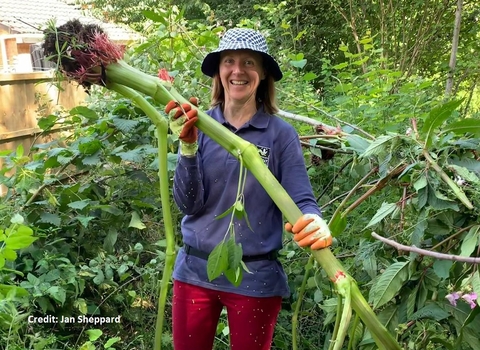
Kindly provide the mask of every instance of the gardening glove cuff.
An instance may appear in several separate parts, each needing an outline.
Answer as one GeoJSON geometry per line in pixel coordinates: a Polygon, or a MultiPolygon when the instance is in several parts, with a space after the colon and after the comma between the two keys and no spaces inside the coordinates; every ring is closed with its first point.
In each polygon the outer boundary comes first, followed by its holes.
{"type": "Polygon", "coordinates": [[[302,247],[309,247],[313,250],[319,250],[331,246],[332,242],[332,237],[327,223],[317,214],[303,214],[293,226],[288,222],[285,226],[286,231],[293,233],[294,240],[302,247]]]}

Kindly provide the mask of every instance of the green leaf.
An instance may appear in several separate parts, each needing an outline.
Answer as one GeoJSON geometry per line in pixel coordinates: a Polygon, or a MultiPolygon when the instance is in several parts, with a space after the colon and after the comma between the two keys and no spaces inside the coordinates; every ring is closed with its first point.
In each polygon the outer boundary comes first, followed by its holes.
{"type": "Polygon", "coordinates": [[[118,118],[114,118],[112,121],[116,128],[120,130],[123,133],[128,133],[132,132],[139,123],[139,121],[138,120],[134,120],[118,118]]]}
{"type": "Polygon", "coordinates": [[[79,210],[83,209],[90,204],[90,199],[86,199],[84,200],[71,202],[67,204],[70,208],[74,209],[78,209],[79,210]]]}
{"type": "Polygon", "coordinates": [[[120,341],[122,339],[119,337],[113,337],[115,338],[110,338],[104,345],[104,349],[108,349],[114,344],[120,341]]]}
{"type": "Polygon", "coordinates": [[[377,275],[377,260],[375,256],[376,255],[371,255],[366,258],[362,260],[363,267],[364,269],[370,277],[370,278],[374,279],[377,275]]]}
{"type": "Polygon", "coordinates": [[[451,123],[447,125],[442,129],[442,133],[445,133],[452,132],[458,135],[459,134],[461,135],[467,133],[471,133],[475,135],[480,135],[480,120],[469,118],[470,119],[465,119],[455,122],[451,123]]]}
{"type": "Polygon", "coordinates": [[[476,184],[480,184],[480,179],[474,172],[470,171],[466,168],[455,165],[449,165],[449,167],[453,169],[458,176],[470,183],[476,184]]]}
{"type": "Polygon", "coordinates": [[[413,185],[414,187],[417,192],[421,189],[427,186],[427,179],[426,175],[422,175],[413,185]]]}
{"type": "Polygon", "coordinates": [[[399,292],[402,287],[404,283],[408,278],[408,267],[409,261],[399,262],[394,263],[388,267],[385,271],[378,279],[373,286],[370,292],[371,294],[370,299],[372,300],[374,309],[378,308],[382,306],[388,302],[399,292]]]}
{"type": "Polygon", "coordinates": [[[10,220],[11,223],[14,224],[22,225],[24,223],[24,219],[23,216],[17,213],[15,213],[10,220]]]}
{"type": "Polygon", "coordinates": [[[161,23],[167,27],[169,26],[169,25],[165,18],[159,15],[153,11],[147,10],[143,10],[142,13],[146,18],[152,20],[152,21],[161,23]]]}
{"type": "Polygon", "coordinates": [[[302,79],[305,81],[309,81],[313,80],[317,78],[317,75],[316,74],[312,72],[309,72],[305,74],[304,75],[302,79]]]}
{"type": "Polygon", "coordinates": [[[463,101],[463,99],[460,100],[456,100],[450,101],[446,103],[431,110],[428,116],[425,121],[424,125],[422,129],[422,136],[424,136],[427,149],[431,145],[433,132],[436,128],[441,126],[444,122],[452,113],[463,101]]]}
{"type": "Polygon", "coordinates": [[[235,204],[233,205],[228,209],[224,212],[216,217],[215,219],[217,220],[225,217],[231,213],[232,213],[235,208],[235,204]]]}
{"type": "Polygon", "coordinates": [[[56,124],[57,120],[57,116],[53,115],[48,115],[48,116],[40,118],[37,123],[38,127],[43,130],[47,130],[51,128],[56,124]]]}
{"type": "Polygon", "coordinates": [[[329,228],[333,237],[335,237],[341,234],[345,229],[347,225],[347,222],[346,217],[339,213],[340,214],[334,216],[330,222],[329,224],[329,228]]]}
{"type": "Polygon", "coordinates": [[[53,286],[49,288],[48,288],[46,292],[46,293],[54,299],[59,302],[63,305],[65,303],[66,297],[66,293],[64,289],[58,286],[53,286]]]}
{"type": "Polygon", "coordinates": [[[429,303],[424,307],[416,312],[412,315],[412,320],[426,319],[432,319],[436,321],[440,321],[449,317],[451,315],[450,314],[435,303],[429,303]]]}
{"type": "Polygon", "coordinates": [[[7,245],[7,247],[2,250],[0,247],[0,255],[4,255],[3,256],[6,260],[15,261],[17,258],[17,253],[7,245]]]}
{"type": "Polygon", "coordinates": [[[387,143],[388,143],[393,139],[399,136],[397,135],[381,135],[381,136],[371,143],[367,149],[359,156],[362,158],[366,158],[374,155],[378,155],[387,151],[387,143]]]}
{"type": "Polygon", "coordinates": [[[71,109],[70,111],[70,115],[74,116],[77,115],[81,115],[90,120],[94,120],[98,119],[98,117],[97,113],[93,110],[87,107],[83,106],[78,106],[76,107],[71,109]]]}
{"type": "Polygon", "coordinates": [[[371,142],[370,142],[364,138],[360,137],[361,136],[355,135],[350,134],[346,136],[346,140],[348,145],[347,149],[351,149],[357,153],[357,154],[361,154],[365,152],[368,148],[370,146],[371,142]]]}
{"type": "Polygon", "coordinates": [[[343,62],[343,63],[338,64],[332,67],[332,69],[339,70],[341,70],[347,67],[348,65],[348,63],[347,62],[343,62]]]}
{"type": "Polygon", "coordinates": [[[234,235],[231,235],[229,239],[226,243],[227,244],[228,256],[228,264],[230,269],[235,269],[239,267],[240,267],[240,262],[242,261],[243,251],[242,246],[241,244],[237,244],[235,241],[234,235]]]}
{"type": "Polygon", "coordinates": [[[480,226],[476,225],[470,229],[468,233],[465,237],[462,242],[460,255],[468,257],[472,254],[479,243],[480,231],[480,226]]]}
{"type": "Polygon", "coordinates": [[[207,263],[207,274],[210,281],[214,280],[216,278],[221,275],[221,273],[227,270],[229,262],[228,259],[228,248],[226,243],[222,242],[217,245],[209,255],[207,263]]]}
{"type": "Polygon", "coordinates": [[[91,140],[92,141],[82,143],[78,145],[78,148],[81,153],[85,155],[93,155],[99,151],[102,147],[102,144],[100,140],[95,139],[91,140]]]}
{"type": "Polygon", "coordinates": [[[51,224],[58,227],[61,225],[61,217],[56,214],[49,213],[45,212],[43,212],[40,216],[40,222],[45,223],[51,224]]]}
{"type": "Polygon", "coordinates": [[[242,202],[239,200],[237,200],[234,205],[234,214],[237,219],[242,219],[245,211],[244,212],[244,207],[242,202]]]}
{"type": "Polygon", "coordinates": [[[103,245],[103,247],[107,252],[112,253],[114,250],[114,246],[116,242],[118,237],[118,233],[117,229],[113,228],[110,228],[106,237],[105,238],[103,245]]]}
{"type": "MultiPolygon", "coordinates": [[[[476,296],[480,296],[480,275],[478,269],[472,276],[472,283],[473,291],[478,295],[476,296]]],[[[480,307],[480,301],[478,298],[477,300],[477,305],[479,305],[480,307]]]]}
{"type": "Polygon", "coordinates": [[[33,231],[30,227],[23,225],[21,225],[16,229],[15,234],[17,236],[31,236],[33,235],[33,231]]]}
{"type": "Polygon", "coordinates": [[[75,217],[77,221],[78,220],[81,223],[84,228],[88,227],[89,222],[96,218],[95,217],[89,216],[79,215],[75,217]]]}
{"type": "Polygon", "coordinates": [[[289,62],[291,66],[295,67],[296,68],[300,69],[304,68],[307,62],[307,60],[305,59],[301,59],[299,60],[293,60],[289,62]]]}
{"type": "Polygon", "coordinates": [[[436,275],[441,278],[444,279],[448,279],[449,275],[450,268],[452,267],[453,263],[453,261],[445,260],[436,260],[433,265],[433,269],[436,275]]]}
{"type": "Polygon", "coordinates": [[[397,207],[397,203],[385,203],[385,201],[377,211],[373,218],[370,221],[365,228],[365,229],[376,224],[382,220],[387,216],[394,212],[394,211],[397,207]]]}
{"type": "Polygon", "coordinates": [[[131,213],[131,219],[128,227],[131,227],[136,228],[142,230],[146,228],[146,227],[141,220],[138,213],[135,211],[131,213]]]}
{"type": "Polygon", "coordinates": [[[37,240],[37,237],[27,236],[18,236],[14,235],[16,236],[11,236],[6,239],[5,242],[7,248],[10,249],[21,249],[25,248],[29,246],[35,241],[37,240]]]}
{"type": "Polygon", "coordinates": [[[103,332],[99,329],[90,329],[85,331],[86,332],[88,336],[90,341],[95,341],[99,339],[102,336],[103,332]]]}

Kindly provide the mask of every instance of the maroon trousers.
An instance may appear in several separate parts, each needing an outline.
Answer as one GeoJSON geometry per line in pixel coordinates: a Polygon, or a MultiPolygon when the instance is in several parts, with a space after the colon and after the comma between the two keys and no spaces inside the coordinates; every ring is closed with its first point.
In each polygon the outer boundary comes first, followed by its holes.
{"type": "Polygon", "coordinates": [[[263,298],[249,297],[232,293],[217,291],[177,281],[174,281],[173,294],[173,341],[175,350],[212,350],[218,321],[223,307],[226,307],[230,334],[230,346],[232,350],[270,350],[274,329],[281,306],[282,297],[269,297],[263,298]]]}

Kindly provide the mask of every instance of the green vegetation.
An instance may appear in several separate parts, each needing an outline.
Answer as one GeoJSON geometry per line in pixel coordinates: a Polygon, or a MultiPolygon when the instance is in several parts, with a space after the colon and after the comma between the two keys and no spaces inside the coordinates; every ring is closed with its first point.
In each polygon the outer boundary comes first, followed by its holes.
{"type": "MultiPolygon", "coordinates": [[[[462,258],[479,256],[480,132],[478,89],[478,58],[472,55],[478,44],[478,12],[465,3],[453,92],[445,99],[445,81],[447,77],[456,3],[404,2],[393,11],[381,10],[383,2],[361,6],[354,2],[329,1],[314,5],[284,1],[238,5],[228,2],[189,5],[184,12],[165,4],[165,10],[139,2],[146,10],[136,23],[144,28],[145,42],[129,49],[126,62],[152,76],[165,67],[174,77],[173,86],[184,96],[199,96],[201,109],[208,110],[209,82],[198,70],[204,53],[215,47],[223,24],[259,27],[266,33],[286,75],[279,88],[280,109],[310,118],[305,122],[291,120],[301,136],[312,184],[337,241],[332,251],[353,278],[381,322],[404,349],[480,349],[480,307],[459,297],[455,308],[446,297],[455,292],[480,294],[480,276],[475,264],[463,262],[462,258]],[[406,254],[372,237],[372,232],[404,245],[458,257],[449,260],[421,254],[418,249],[406,254]],[[340,129],[318,126],[322,122],[340,129]]],[[[133,102],[105,89],[93,88],[87,106],[40,118],[39,125],[44,131],[56,125],[71,126],[71,132],[53,142],[2,154],[6,164],[0,175],[9,192],[0,203],[0,349],[153,349],[159,285],[166,262],[165,220],[159,195],[157,133],[148,116],[133,102]],[[94,325],[76,322],[51,324],[29,323],[32,317],[60,317],[94,316],[111,317],[112,322],[94,325]],[[120,324],[113,321],[121,314],[120,324]]],[[[349,304],[350,284],[341,284],[338,295],[326,273],[305,251],[297,247],[286,233],[282,260],[289,277],[293,297],[285,301],[275,333],[273,349],[327,349],[334,333],[346,338],[342,349],[376,349],[372,335],[354,312],[345,332],[334,325],[343,304],[349,304]]],[[[228,326],[224,317],[218,328],[217,349],[227,349],[228,326]]],[[[168,172],[174,171],[176,155],[176,140],[168,137],[168,172]]],[[[172,349],[168,316],[161,340],[164,349],[172,349]]],[[[173,223],[178,226],[180,216],[176,207],[171,203],[173,223]]],[[[162,110],[149,96],[145,100],[162,110]]]]}

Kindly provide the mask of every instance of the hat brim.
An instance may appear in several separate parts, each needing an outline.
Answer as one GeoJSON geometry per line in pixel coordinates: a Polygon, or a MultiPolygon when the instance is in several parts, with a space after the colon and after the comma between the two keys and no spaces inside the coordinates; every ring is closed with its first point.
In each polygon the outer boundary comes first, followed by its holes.
{"type": "MultiPolygon", "coordinates": [[[[202,63],[201,69],[204,74],[211,77],[218,73],[220,59],[220,55],[222,51],[215,51],[208,54],[204,59],[202,63]]],[[[264,66],[268,73],[272,76],[275,81],[278,81],[282,79],[283,75],[277,62],[269,55],[265,53],[257,51],[251,50],[262,55],[264,66]]]]}

